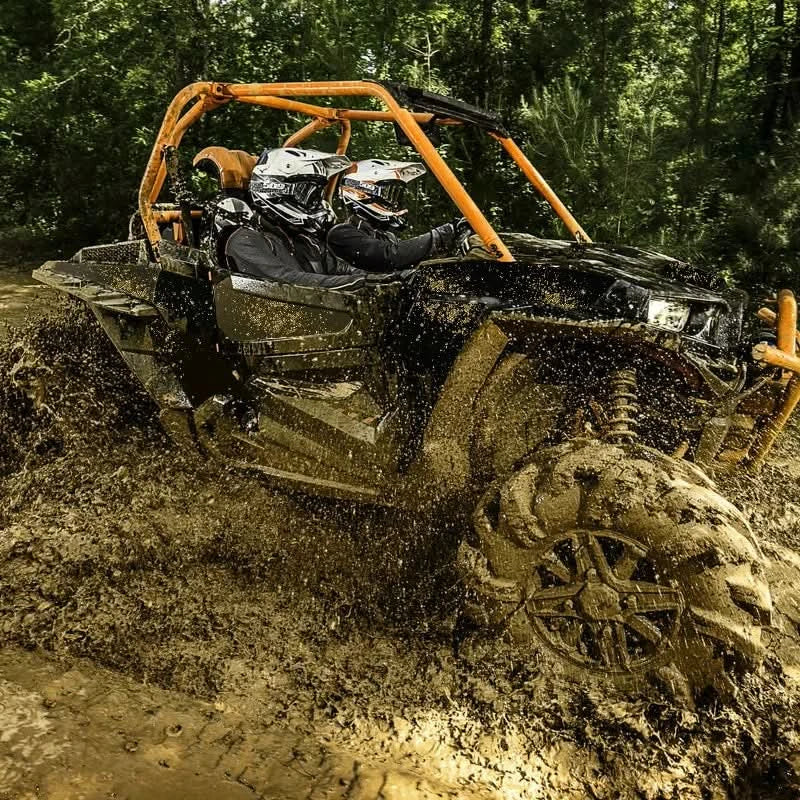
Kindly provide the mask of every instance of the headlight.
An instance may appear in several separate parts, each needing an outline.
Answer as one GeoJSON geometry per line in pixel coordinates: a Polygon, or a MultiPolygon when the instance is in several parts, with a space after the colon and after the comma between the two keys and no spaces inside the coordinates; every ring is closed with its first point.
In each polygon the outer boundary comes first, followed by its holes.
{"type": "Polygon", "coordinates": [[[690,314],[690,305],[659,298],[651,298],[649,301],[647,319],[648,323],[672,331],[682,331],[687,322],[690,314]]]}

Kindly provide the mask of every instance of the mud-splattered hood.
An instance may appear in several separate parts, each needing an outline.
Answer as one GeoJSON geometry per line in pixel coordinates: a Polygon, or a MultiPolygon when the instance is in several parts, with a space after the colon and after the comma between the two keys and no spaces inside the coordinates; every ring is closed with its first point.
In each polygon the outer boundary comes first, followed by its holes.
{"type": "MultiPolygon", "coordinates": [[[[732,297],[723,280],[715,275],[663,254],[629,247],[599,244],[581,245],[575,242],[540,238],[531,235],[510,233],[503,234],[503,238],[517,259],[526,263],[543,262],[572,270],[584,270],[588,272],[599,272],[621,280],[629,281],[658,295],[678,300],[729,303],[732,297]]],[[[741,293],[735,292],[735,297],[742,297],[741,293]]]]}
{"type": "Polygon", "coordinates": [[[490,259],[482,246],[473,247],[465,258],[440,260],[422,265],[418,286],[430,302],[480,302],[497,311],[518,311],[540,317],[570,318],[576,320],[622,320],[644,324],[682,338],[687,343],[733,353],[740,341],[746,294],[728,289],[720,278],[665,255],[632,248],[543,239],[524,234],[501,234],[517,261],[504,264],[490,259]],[[659,318],[657,309],[676,316],[669,320],[659,318]]]}

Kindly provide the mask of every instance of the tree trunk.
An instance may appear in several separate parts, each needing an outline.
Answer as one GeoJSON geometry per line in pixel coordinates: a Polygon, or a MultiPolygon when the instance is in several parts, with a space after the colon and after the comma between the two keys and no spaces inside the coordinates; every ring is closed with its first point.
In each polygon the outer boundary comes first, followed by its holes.
{"type": "Polygon", "coordinates": [[[756,32],[755,15],[752,0],[748,0],[746,7],[747,27],[746,32],[745,43],[747,55],[747,72],[748,76],[752,81],[756,76],[755,55],[757,36],[756,32]]]}
{"type": "Polygon", "coordinates": [[[688,87],[688,116],[687,125],[688,131],[687,150],[692,151],[696,149],[701,138],[701,130],[704,118],[704,109],[707,103],[706,93],[708,81],[709,60],[708,55],[708,33],[707,26],[708,2],[698,2],[695,7],[694,16],[695,39],[690,52],[689,72],[690,80],[688,87]]]}
{"type": "Polygon", "coordinates": [[[608,80],[607,76],[608,68],[608,5],[606,0],[601,0],[600,5],[600,47],[599,70],[600,97],[599,110],[600,124],[599,135],[601,142],[605,137],[607,126],[608,92],[608,80]]]}
{"type": "Polygon", "coordinates": [[[784,0],[775,0],[774,26],[777,30],[777,34],[772,43],[773,51],[767,64],[765,76],[766,80],[764,109],[760,129],[760,138],[763,144],[768,144],[773,140],[778,118],[778,111],[781,104],[783,69],[784,71],[784,54],[783,50],[785,37],[784,33],[785,19],[784,0]]]}
{"type": "Polygon", "coordinates": [[[716,15],[716,36],[710,87],[706,106],[705,129],[707,143],[711,137],[711,129],[717,103],[719,87],[719,78],[722,55],[722,50],[726,27],[726,9],[725,0],[719,0],[716,15]]]}
{"type": "Polygon", "coordinates": [[[785,100],[782,118],[782,128],[787,131],[793,129],[800,119],[800,0],[796,1],[795,8],[795,17],[787,85],[785,95],[785,100]]]}
{"type": "Polygon", "coordinates": [[[390,24],[392,3],[391,0],[384,0],[382,16],[382,24],[379,25],[379,40],[377,56],[378,72],[382,76],[384,73],[384,69],[389,61],[387,52],[387,38],[388,28],[390,24]]]}
{"type": "Polygon", "coordinates": [[[493,65],[492,50],[492,31],[494,20],[494,0],[482,0],[481,11],[481,21],[479,39],[479,52],[483,58],[478,73],[478,104],[487,108],[492,106],[489,100],[489,88],[492,83],[492,69],[493,65]]]}
{"type": "Polygon", "coordinates": [[[208,54],[210,0],[190,0],[177,6],[174,21],[176,46],[174,51],[175,63],[175,91],[179,90],[190,83],[206,78],[208,54]]]}

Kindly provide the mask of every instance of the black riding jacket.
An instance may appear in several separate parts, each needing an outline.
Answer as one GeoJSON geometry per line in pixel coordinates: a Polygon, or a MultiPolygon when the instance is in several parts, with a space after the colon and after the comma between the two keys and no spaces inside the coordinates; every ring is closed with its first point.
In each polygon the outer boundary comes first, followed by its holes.
{"type": "Polygon", "coordinates": [[[360,218],[353,216],[346,221],[333,226],[327,235],[327,244],[335,256],[360,270],[383,273],[404,269],[417,264],[433,255],[437,249],[438,240],[434,231],[405,240],[399,240],[393,233],[376,228],[360,218]]]}
{"type": "Polygon", "coordinates": [[[303,286],[329,288],[356,289],[365,285],[366,272],[339,261],[323,242],[303,233],[291,238],[276,226],[262,222],[258,230],[250,227],[242,227],[230,235],[225,248],[226,259],[234,271],[258,278],[303,286]]]}

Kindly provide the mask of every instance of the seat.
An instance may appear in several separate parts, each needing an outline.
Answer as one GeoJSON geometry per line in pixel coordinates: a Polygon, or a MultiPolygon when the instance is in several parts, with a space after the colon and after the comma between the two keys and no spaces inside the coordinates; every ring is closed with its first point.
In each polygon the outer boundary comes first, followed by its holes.
{"type": "Polygon", "coordinates": [[[220,146],[209,146],[200,151],[193,160],[193,167],[212,173],[216,172],[221,190],[227,194],[239,195],[247,189],[252,171],[259,157],[242,150],[233,150],[220,146]]]}

